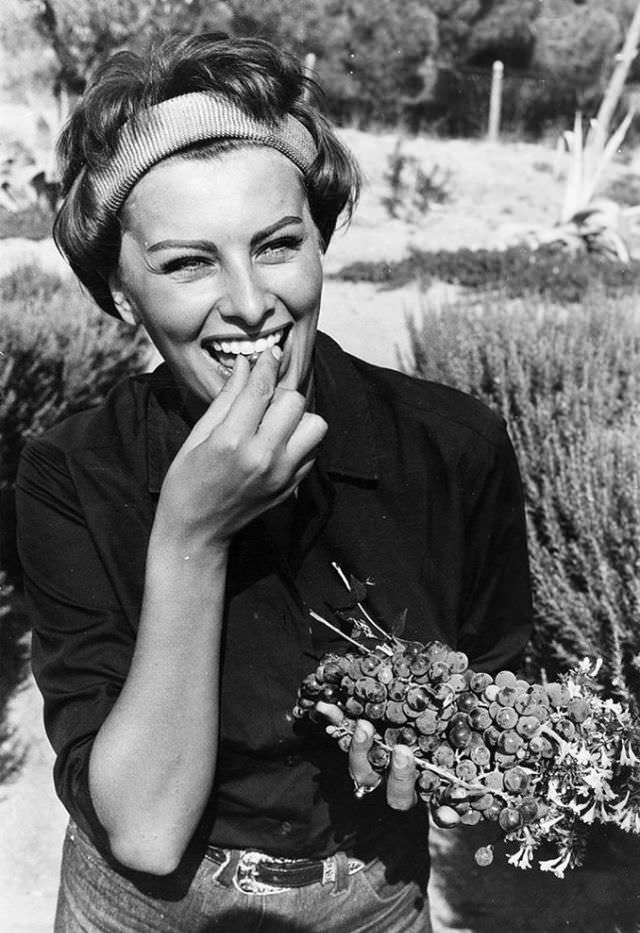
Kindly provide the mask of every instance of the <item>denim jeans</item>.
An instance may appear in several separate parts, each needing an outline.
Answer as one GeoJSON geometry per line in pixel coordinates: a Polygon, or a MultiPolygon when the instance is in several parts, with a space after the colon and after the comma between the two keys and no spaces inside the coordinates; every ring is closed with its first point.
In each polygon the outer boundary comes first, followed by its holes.
{"type": "Polygon", "coordinates": [[[426,865],[421,881],[388,880],[385,865],[377,858],[350,876],[346,871],[346,856],[338,856],[338,870],[333,881],[262,895],[244,893],[237,888],[225,867],[203,856],[186,889],[178,891],[167,881],[158,877],[147,884],[136,883],[113,869],[99,853],[84,833],[71,822],[64,843],[60,888],[54,933],[431,933],[426,894],[426,865]]]}

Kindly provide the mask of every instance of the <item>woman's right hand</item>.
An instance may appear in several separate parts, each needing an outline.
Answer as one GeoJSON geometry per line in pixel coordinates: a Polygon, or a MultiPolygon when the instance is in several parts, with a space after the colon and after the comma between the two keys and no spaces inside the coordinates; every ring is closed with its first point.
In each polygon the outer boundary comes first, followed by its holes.
{"type": "Polygon", "coordinates": [[[305,398],[301,393],[276,387],[282,351],[275,349],[261,353],[252,370],[244,357],[238,356],[232,373],[222,390],[196,424],[172,463],[163,484],[156,518],[169,534],[196,540],[207,545],[226,547],[235,533],[259,515],[288,497],[313,466],[315,450],[325,435],[328,426],[320,416],[305,411],[305,398]]]}

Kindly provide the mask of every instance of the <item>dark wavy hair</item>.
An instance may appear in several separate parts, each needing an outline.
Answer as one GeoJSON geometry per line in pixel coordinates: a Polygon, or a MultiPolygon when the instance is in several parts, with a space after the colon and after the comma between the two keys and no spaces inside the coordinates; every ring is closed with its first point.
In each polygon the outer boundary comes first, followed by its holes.
{"type": "MultiPolygon", "coordinates": [[[[98,70],[60,136],[57,149],[61,178],[62,205],[54,223],[54,239],[75,273],[102,309],[118,317],[107,282],[118,263],[121,235],[118,215],[106,218],[89,185],[74,184],[82,168],[90,170],[103,167],[113,155],[119,130],[127,120],[156,103],[191,92],[210,92],[224,96],[253,117],[268,123],[280,121],[287,113],[293,115],[311,132],[319,154],[303,178],[312,215],[326,249],[342,212],[348,221],[358,198],[360,178],[356,163],[319,110],[320,91],[304,72],[297,59],[263,39],[231,37],[221,32],[164,40],[143,56],[127,51],[119,52],[98,70]]],[[[197,148],[214,152],[229,147],[208,142],[197,148]]],[[[192,145],[185,155],[196,156],[192,145]]]]}

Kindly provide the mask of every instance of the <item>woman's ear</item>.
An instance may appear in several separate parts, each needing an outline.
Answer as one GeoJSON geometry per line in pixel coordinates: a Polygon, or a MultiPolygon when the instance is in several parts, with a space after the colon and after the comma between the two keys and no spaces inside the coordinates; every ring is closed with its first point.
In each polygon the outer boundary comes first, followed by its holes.
{"type": "Polygon", "coordinates": [[[109,278],[109,286],[114,304],[121,319],[130,325],[134,325],[138,323],[138,319],[133,305],[123,288],[118,273],[113,273],[109,278]]]}

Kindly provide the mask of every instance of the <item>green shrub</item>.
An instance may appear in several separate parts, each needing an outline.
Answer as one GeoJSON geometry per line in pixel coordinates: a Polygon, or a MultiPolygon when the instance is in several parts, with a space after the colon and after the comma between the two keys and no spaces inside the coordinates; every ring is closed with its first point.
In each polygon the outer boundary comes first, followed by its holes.
{"type": "Polygon", "coordinates": [[[564,313],[544,302],[496,300],[474,308],[460,304],[439,312],[426,308],[419,325],[411,325],[411,349],[404,368],[422,377],[453,385],[485,401],[505,417],[519,458],[527,506],[536,627],[526,663],[531,676],[554,675],[583,657],[602,658],[607,685],[626,700],[640,701],[640,379],[640,323],[635,302],[601,297],[564,313]]]}
{"type": "Polygon", "coordinates": [[[640,263],[636,260],[625,264],[585,252],[573,254],[556,246],[546,246],[534,251],[525,246],[516,246],[503,250],[465,248],[454,251],[412,251],[405,259],[394,262],[355,262],[339,271],[336,277],[348,281],[365,281],[396,288],[416,279],[427,285],[434,281],[441,281],[469,288],[500,291],[510,299],[536,294],[548,301],[562,304],[581,302],[593,287],[603,290],[606,295],[619,296],[640,290],[640,263]]]}

